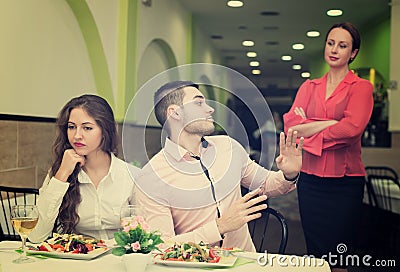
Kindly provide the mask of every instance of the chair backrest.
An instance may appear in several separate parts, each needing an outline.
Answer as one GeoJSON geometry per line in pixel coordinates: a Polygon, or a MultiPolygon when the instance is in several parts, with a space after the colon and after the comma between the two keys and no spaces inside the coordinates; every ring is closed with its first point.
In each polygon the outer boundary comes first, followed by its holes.
{"type": "Polygon", "coordinates": [[[371,174],[367,176],[367,180],[366,184],[370,200],[371,205],[379,208],[393,212],[392,199],[393,195],[400,195],[400,184],[399,180],[395,178],[391,175],[388,176],[384,175],[379,175],[371,174]]]}
{"type": "Polygon", "coordinates": [[[399,180],[398,174],[397,174],[395,170],[389,167],[385,166],[366,166],[365,168],[367,176],[367,179],[369,175],[382,176],[389,176],[395,178],[393,179],[399,180]]]}
{"type": "Polygon", "coordinates": [[[248,225],[251,237],[256,248],[257,252],[264,252],[267,250],[274,253],[284,254],[286,249],[288,238],[288,227],[284,216],[273,208],[268,207],[268,208],[262,211],[262,216],[255,220],[249,222],[248,225]],[[269,245],[270,239],[267,238],[275,235],[280,235],[281,238],[278,251],[274,252],[274,250],[269,250],[271,247],[270,243],[269,245]],[[279,227],[277,231],[276,226],[276,221],[279,227]],[[274,219],[270,220],[271,214],[274,219]]]}
{"type": "Polygon", "coordinates": [[[11,224],[10,215],[12,206],[18,204],[36,204],[37,198],[39,194],[39,190],[35,188],[21,188],[0,186],[0,212],[3,216],[0,216],[0,241],[5,240],[20,240],[20,236],[15,231],[11,224]]]}

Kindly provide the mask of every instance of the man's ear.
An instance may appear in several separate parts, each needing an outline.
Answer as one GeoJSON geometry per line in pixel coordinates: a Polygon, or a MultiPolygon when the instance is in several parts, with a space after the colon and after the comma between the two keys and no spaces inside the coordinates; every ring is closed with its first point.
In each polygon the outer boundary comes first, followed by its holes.
{"type": "Polygon", "coordinates": [[[180,115],[181,115],[181,111],[179,106],[174,104],[175,105],[170,105],[167,109],[167,119],[170,118],[176,119],[177,120],[181,118],[180,115]]]}

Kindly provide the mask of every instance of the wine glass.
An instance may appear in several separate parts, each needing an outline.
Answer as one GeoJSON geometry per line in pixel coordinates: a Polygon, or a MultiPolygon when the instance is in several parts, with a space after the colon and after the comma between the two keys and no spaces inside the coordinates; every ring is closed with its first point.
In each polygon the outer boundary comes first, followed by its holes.
{"type": "Polygon", "coordinates": [[[39,215],[37,207],[34,205],[16,205],[12,206],[11,213],[11,221],[13,226],[16,231],[20,236],[22,240],[22,252],[18,259],[13,260],[13,263],[22,263],[33,262],[34,260],[26,256],[26,240],[28,236],[37,224],[39,215]]]}
{"type": "Polygon", "coordinates": [[[140,207],[136,205],[124,205],[121,207],[120,214],[120,222],[122,229],[125,226],[131,225],[135,220],[136,215],[137,216],[141,216],[142,215],[140,207]]]}

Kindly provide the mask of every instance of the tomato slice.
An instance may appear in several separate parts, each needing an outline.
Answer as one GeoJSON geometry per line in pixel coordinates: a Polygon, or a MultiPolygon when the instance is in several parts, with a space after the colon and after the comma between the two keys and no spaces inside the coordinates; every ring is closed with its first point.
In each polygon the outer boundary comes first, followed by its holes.
{"type": "Polygon", "coordinates": [[[93,251],[93,244],[85,244],[85,245],[88,250],[89,251],[93,251]]]}
{"type": "Polygon", "coordinates": [[[45,246],[41,245],[39,247],[39,251],[48,251],[48,250],[45,246]]]}
{"type": "Polygon", "coordinates": [[[209,253],[210,258],[214,259],[217,255],[214,248],[210,248],[209,253]]]}
{"type": "Polygon", "coordinates": [[[165,260],[170,261],[180,261],[180,259],[178,258],[168,258],[165,260]]]}
{"type": "Polygon", "coordinates": [[[220,256],[219,256],[215,258],[213,258],[213,259],[208,262],[210,263],[218,263],[220,260],[220,256]]]}
{"type": "Polygon", "coordinates": [[[65,247],[59,244],[50,244],[51,247],[55,250],[60,249],[61,251],[65,251],[65,247]]]}

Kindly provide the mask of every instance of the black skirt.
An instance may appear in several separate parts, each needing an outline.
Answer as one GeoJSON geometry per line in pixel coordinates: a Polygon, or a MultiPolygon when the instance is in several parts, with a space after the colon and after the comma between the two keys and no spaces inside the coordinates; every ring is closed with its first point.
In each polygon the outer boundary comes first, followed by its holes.
{"type": "Polygon", "coordinates": [[[362,202],[364,190],[365,178],[360,176],[356,177],[327,178],[301,173],[297,186],[300,214],[307,247],[308,254],[316,257],[323,258],[328,261],[328,257],[331,256],[330,267],[347,267],[345,260],[347,255],[353,253],[357,229],[360,222],[362,207],[362,202]]]}

